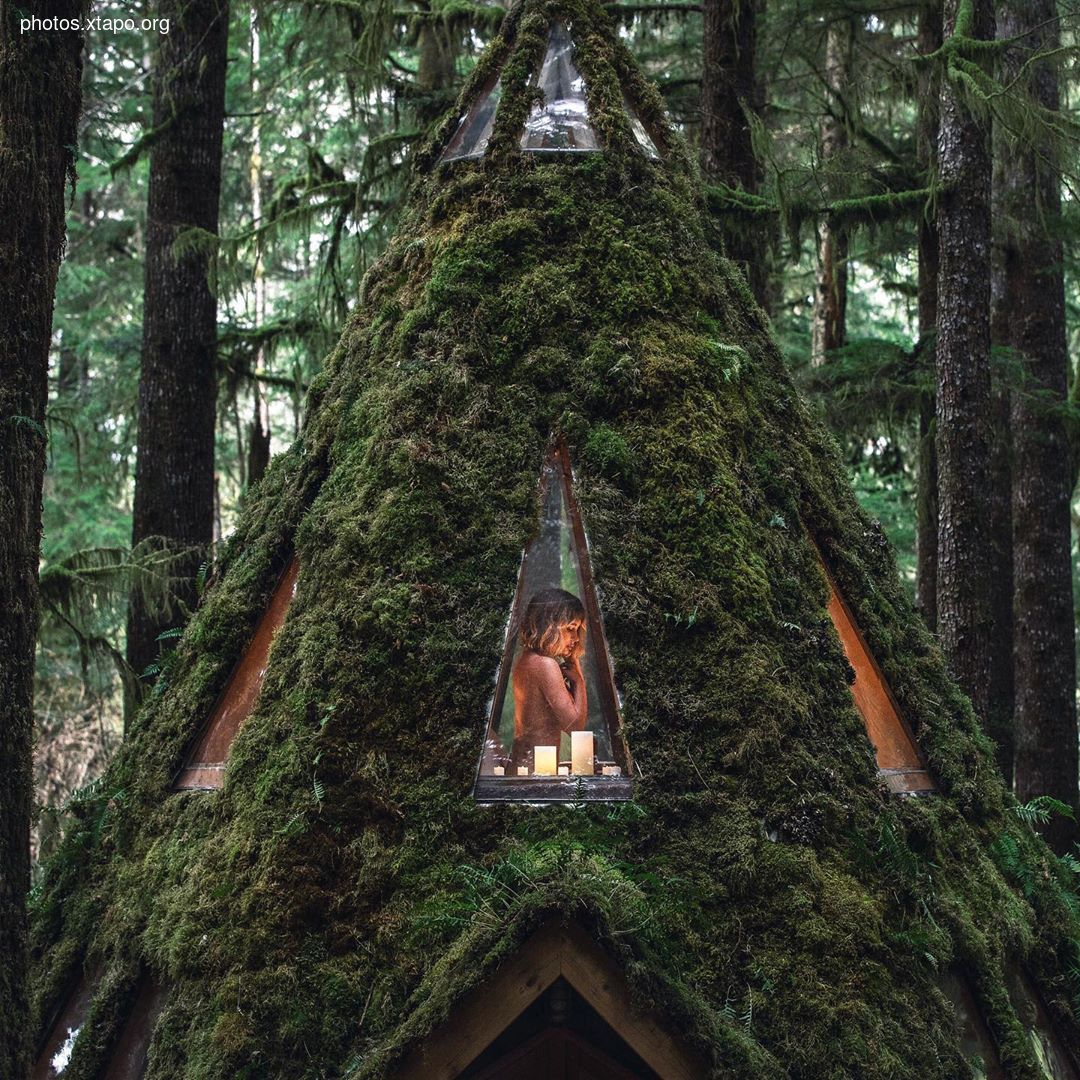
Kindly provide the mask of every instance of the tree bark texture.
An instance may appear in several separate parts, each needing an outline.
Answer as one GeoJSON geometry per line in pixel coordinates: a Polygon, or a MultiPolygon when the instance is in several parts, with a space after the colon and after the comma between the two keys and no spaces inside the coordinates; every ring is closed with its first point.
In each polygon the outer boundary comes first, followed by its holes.
{"type": "Polygon", "coordinates": [[[33,674],[39,610],[37,583],[41,528],[41,503],[46,441],[44,424],[55,284],[65,239],[65,184],[73,169],[80,99],[82,35],[77,32],[20,27],[21,19],[81,18],[86,10],[81,0],[24,0],[18,5],[0,0],[0,524],[0,849],[0,1077],[27,1076],[31,1051],[28,1019],[26,898],[30,880],[29,840],[32,800],[33,674]]]}
{"type": "MultiPolygon", "coordinates": [[[[941,81],[938,147],[941,193],[938,205],[939,245],[936,430],[939,505],[937,606],[939,635],[950,664],[984,724],[989,714],[991,655],[989,529],[986,507],[990,494],[990,171],[989,118],[973,113],[956,81],[946,74],[941,81]]],[[[945,0],[945,33],[987,40],[993,34],[993,15],[989,0],[972,0],[969,6],[957,0],[945,0]],[[972,22],[957,26],[958,10],[972,22]]]]}
{"type": "MultiPolygon", "coordinates": [[[[935,394],[928,384],[920,403],[917,514],[917,556],[916,603],[930,629],[935,631],[937,624],[937,549],[938,505],[934,410],[935,394]]],[[[919,217],[918,238],[918,358],[933,380],[936,339],[939,241],[936,219],[929,208],[919,217]]],[[[925,64],[918,71],[917,149],[920,173],[929,180],[935,175],[937,166],[936,146],[938,131],[937,85],[933,65],[925,64]]],[[[925,2],[919,9],[918,48],[921,55],[930,55],[940,48],[942,40],[941,7],[936,2],[925,2]]]]}
{"type": "MultiPolygon", "coordinates": [[[[812,334],[811,362],[816,366],[824,363],[828,352],[842,347],[845,342],[848,269],[848,236],[846,230],[827,215],[818,223],[818,256],[812,334]]],[[[829,24],[826,37],[825,78],[831,112],[822,118],[820,136],[820,158],[825,171],[848,146],[848,137],[845,122],[853,43],[853,25],[847,19],[838,19],[829,24]]]]}
{"type": "MultiPolygon", "coordinates": [[[[1020,365],[1019,382],[1011,394],[1014,453],[1012,493],[1014,563],[1016,792],[1021,801],[1048,794],[1076,809],[1078,800],[1078,737],[1075,692],[1075,636],[1072,582],[1070,506],[1073,483],[1068,435],[1062,408],[1067,400],[1068,363],[1060,217],[1060,177],[1055,149],[1041,140],[1037,148],[1001,142],[1005,298],[1007,339],[1020,365]]],[[[1010,0],[999,8],[999,36],[1016,41],[1003,58],[1005,81],[1018,80],[1038,106],[1055,111],[1059,108],[1059,74],[1054,60],[1031,61],[1032,56],[1058,49],[1059,38],[1055,0],[1010,0]]],[[[1043,830],[1057,851],[1066,851],[1077,833],[1074,823],[1056,817],[1043,830]]]]}
{"type": "MultiPolygon", "coordinates": [[[[750,115],[760,114],[763,107],[762,87],[756,70],[758,0],[703,0],[703,68],[701,98],[701,149],[704,174],[711,181],[753,194],[759,190],[762,173],[754,152],[750,115]]],[[[732,219],[721,227],[727,256],[745,269],[752,292],[764,307],[767,301],[771,239],[769,226],[756,224],[752,230],[732,219]]]]}
{"type": "MultiPolygon", "coordinates": [[[[147,221],[147,240],[133,532],[135,545],[152,537],[186,553],[174,566],[178,599],[189,608],[195,606],[195,573],[212,539],[214,504],[214,448],[216,397],[216,300],[210,281],[213,259],[204,242],[217,232],[224,111],[228,9],[227,0],[164,0],[159,13],[171,19],[171,33],[161,37],[154,63],[154,125],[159,134],[151,152],[147,221]],[[202,247],[189,246],[195,234],[203,240],[202,247]]],[[[128,661],[138,674],[159,656],[158,634],[176,622],[176,615],[154,613],[136,588],[129,604],[127,650],[128,661]]]]}
{"type": "MultiPolygon", "coordinates": [[[[996,744],[996,759],[1010,790],[1013,779],[1014,728],[1013,633],[1013,565],[1011,488],[1012,484],[1012,458],[1010,376],[1007,367],[996,362],[991,365],[991,486],[988,505],[990,527],[987,554],[990,566],[991,660],[990,705],[984,728],[996,744]]],[[[1008,343],[1011,314],[1007,298],[1004,245],[1000,227],[1006,182],[1001,149],[1003,136],[996,130],[993,137],[991,285],[991,341],[994,349],[1008,343]]]]}

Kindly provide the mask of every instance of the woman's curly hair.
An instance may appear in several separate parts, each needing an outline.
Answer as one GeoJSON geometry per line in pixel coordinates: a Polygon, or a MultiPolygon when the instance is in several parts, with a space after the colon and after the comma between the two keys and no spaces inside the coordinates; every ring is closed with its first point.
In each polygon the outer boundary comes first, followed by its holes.
{"type": "Polygon", "coordinates": [[[558,645],[561,627],[576,620],[583,623],[579,647],[583,652],[584,624],[586,616],[584,606],[578,597],[562,589],[551,588],[538,591],[531,597],[520,627],[520,638],[522,646],[544,655],[554,656],[553,649],[558,645]]]}

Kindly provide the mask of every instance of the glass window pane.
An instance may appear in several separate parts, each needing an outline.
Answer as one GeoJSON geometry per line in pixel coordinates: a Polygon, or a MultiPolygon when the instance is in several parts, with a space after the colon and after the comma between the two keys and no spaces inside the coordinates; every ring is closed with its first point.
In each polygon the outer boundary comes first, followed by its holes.
{"type": "Polygon", "coordinates": [[[953,1006],[960,1033],[960,1049],[969,1065],[976,1080],[1004,1080],[1004,1075],[993,1040],[966,979],[957,973],[949,972],[941,977],[940,985],[953,1006]]]}
{"type": "Polygon", "coordinates": [[[69,1063],[77,1039],[85,1023],[93,997],[101,978],[102,970],[99,966],[91,973],[80,978],[69,994],[52,1026],[31,1074],[31,1080],[50,1080],[63,1076],[69,1063]]]}
{"type": "Polygon", "coordinates": [[[444,162],[481,157],[486,150],[493,130],[497,108],[501,98],[501,79],[497,77],[493,84],[489,84],[481,93],[461,121],[455,133],[440,158],[444,162]]]}
{"type": "Polygon", "coordinates": [[[631,129],[640,147],[648,158],[658,160],[660,156],[657,146],[634,109],[625,93],[623,99],[631,129]]]}
{"type": "Polygon", "coordinates": [[[855,673],[855,680],[851,687],[854,702],[866,725],[868,737],[875,749],[879,773],[895,794],[913,794],[934,791],[935,786],[912,736],[903,720],[884,675],[871,652],[854,617],[819,553],[819,558],[829,586],[828,610],[848,661],[855,673]]]}
{"type": "Polygon", "coordinates": [[[252,639],[230,677],[205,729],[191,753],[175,784],[175,790],[205,790],[224,787],[224,771],[233,742],[242,724],[254,709],[266,674],[269,656],[274,637],[283,624],[297,586],[299,563],[295,556],[287,567],[274,590],[267,608],[258,622],[252,639]]]}
{"type": "Polygon", "coordinates": [[[1071,1055],[1060,1038],[1035,986],[1028,977],[1018,966],[1010,965],[1006,971],[1008,992],[1014,1009],[1027,1031],[1031,1046],[1045,1080],[1077,1080],[1078,1072],[1071,1055]]]}
{"type": "Polygon", "coordinates": [[[597,151],[600,147],[595,133],[589,122],[584,80],[573,62],[573,44],[565,23],[557,22],[551,28],[547,49],[537,82],[544,94],[544,102],[534,106],[527,120],[521,142],[521,150],[533,152],[597,151]]]}
{"type": "MultiPolygon", "coordinates": [[[[539,530],[524,552],[486,736],[479,775],[513,781],[546,779],[571,785],[579,778],[626,779],[630,768],[623,745],[613,734],[618,728],[618,707],[583,530],[570,487],[569,465],[564,450],[557,450],[548,457],[541,476],[539,530]]],[[[522,790],[520,797],[529,799],[535,792],[522,790]]],[[[552,797],[573,799],[573,791],[552,797]]]]}

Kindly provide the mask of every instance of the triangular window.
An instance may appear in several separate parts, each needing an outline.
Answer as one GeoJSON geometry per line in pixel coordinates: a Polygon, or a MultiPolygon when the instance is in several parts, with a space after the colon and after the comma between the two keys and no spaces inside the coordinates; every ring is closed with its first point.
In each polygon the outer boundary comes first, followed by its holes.
{"type": "Polygon", "coordinates": [[[294,557],[282,575],[256,628],[252,639],[233,672],[204,729],[174,785],[176,790],[211,790],[223,787],[225,768],[233,742],[241,725],[255,707],[266,673],[271,646],[276,633],[281,627],[296,590],[299,567],[298,560],[294,557]]]}
{"type": "Polygon", "coordinates": [[[99,966],[91,972],[78,977],[59,1009],[49,1028],[45,1042],[41,1045],[35,1065],[31,1074],[31,1080],[53,1080],[66,1074],[77,1040],[89,1014],[91,1004],[102,975],[102,970],[99,966]]]}
{"type": "Polygon", "coordinates": [[[166,986],[145,974],[137,986],[134,1004],[124,1024],[102,1080],[140,1080],[145,1073],[151,1043],[156,1025],[166,1000],[166,986]]]}
{"type": "Polygon", "coordinates": [[[1076,1080],[1080,1075],[1080,1069],[1067,1044],[1061,1037],[1036,985],[1016,963],[1009,963],[1006,968],[1006,980],[1010,1001],[1028,1035],[1030,1045],[1044,1076],[1049,1080],[1076,1080]]]}
{"type": "Polygon", "coordinates": [[[935,790],[935,786],[889,687],[832,575],[822,559],[822,564],[829,587],[828,612],[834,624],[847,659],[855,673],[855,680],[851,687],[854,702],[866,725],[868,737],[875,749],[879,773],[893,792],[900,795],[924,794],[935,790]]]}
{"type": "Polygon", "coordinates": [[[967,979],[957,972],[946,972],[940,979],[940,986],[953,1006],[960,1037],[960,1050],[971,1069],[972,1076],[981,1080],[1004,1080],[1004,1074],[993,1038],[978,1005],[967,979]]]}
{"type": "Polygon", "coordinates": [[[627,97],[624,93],[623,100],[631,130],[639,146],[648,158],[658,160],[660,155],[656,144],[627,97]]]}
{"type": "Polygon", "coordinates": [[[520,148],[527,152],[586,152],[600,150],[596,134],[589,121],[584,81],[573,60],[574,47],[567,26],[560,21],[551,26],[546,53],[536,83],[543,94],[543,103],[534,105],[526,122],[520,148]]]}
{"type": "Polygon", "coordinates": [[[495,77],[482,91],[461,121],[454,135],[440,157],[440,161],[445,162],[482,157],[486,150],[494,127],[495,117],[502,91],[501,78],[495,77]]]}
{"type": "Polygon", "coordinates": [[[542,470],[539,498],[539,531],[527,546],[523,556],[488,723],[476,791],[478,800],[574,801],[629,798],[629,757],[621,736],[617,699],[598,601],[592,577],[586,538],[573,492],[571,467],[565,446],[558,442],[549,453],[542,470]]]}

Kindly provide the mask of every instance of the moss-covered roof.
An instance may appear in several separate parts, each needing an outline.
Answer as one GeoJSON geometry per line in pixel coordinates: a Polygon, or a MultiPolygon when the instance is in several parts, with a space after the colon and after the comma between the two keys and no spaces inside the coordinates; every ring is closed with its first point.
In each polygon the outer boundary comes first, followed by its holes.
{"type": "Polygon", "coordinates": [[[464,101],[500,67],[504,94],[488,154],[480,163],[435,164],[459,116],[449,117],[423,157],[411,207],[314,387],[304,434],[253,494],[204,601],[101,787],[80,802],[35,901],[36,1008],[42,1025],[75,972],[103,963],[105,976],[65,1077],[97,1076],[142,968],[172,984],[152,1047],[148,1077],[381,1077],[539,924],[561,915],[589,928],[631,983],[723,1077],[953,1077],[970,1075],[937,972],[960,969],[974,988],[1011,1078],[1041,1075],[1002,978],[1009,958],[1027,965],[1074,1051],[1078,918],[1064,870],[1014,811],[972,712],[902,590],[886,539],[858,508],[834,444],[797,395],[742,278],[705,237],[694,170],[648,85],[592,0],[525,0],[476,71],[464,101]],[[536,478],[554,430],[569,444],[637,776],[632,803],[582,806],[476,806],[471,791],[521,550],[536,527],[536,478]],[[902,801],[887,795],[849,689],[850,671],[826,613],[826,584],[806,530],[819,544],[926,757],[941,794],[902,801]],[[236,739],[223,792],[172,793],[169,786],[245,644],[281,569],[295,550],[301,565],[298,593],[274,648],[261,700],[236,739]],[[523,156],[517,143],[531,100],[529,80],[556,14],[569,19],[603,154],[523,156]],[[623,88],[663,145],[663,160],[646,160],[625,121],[623,88]]]}

